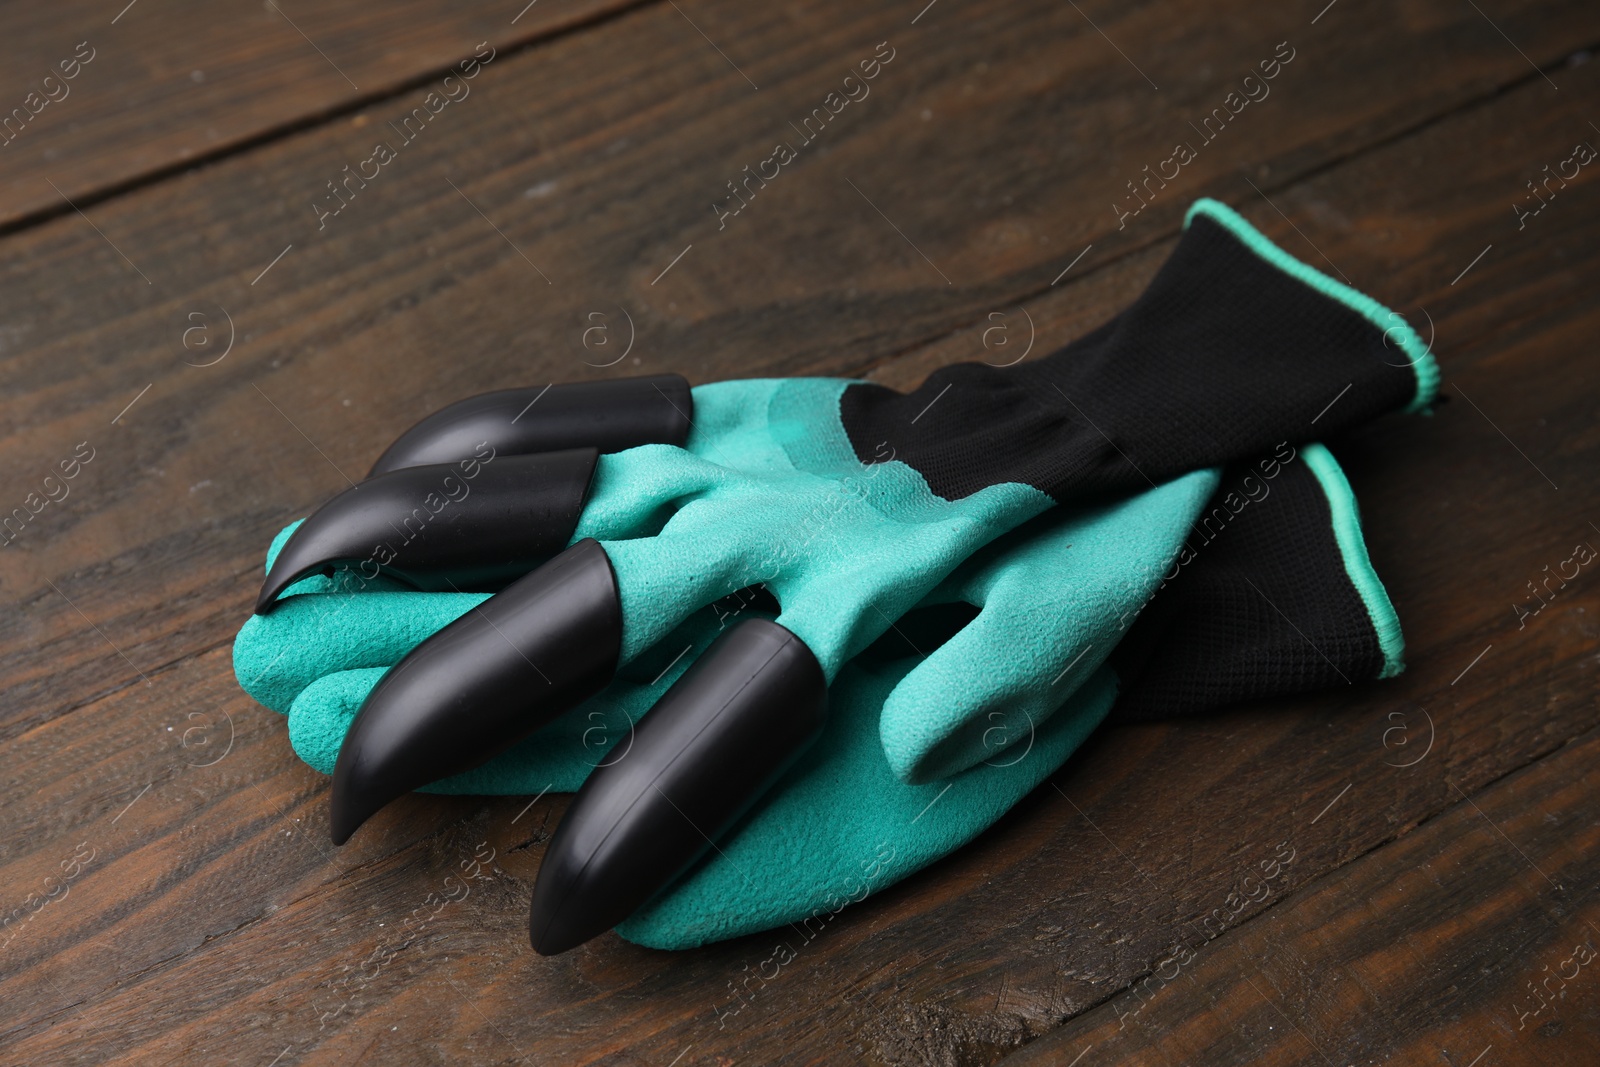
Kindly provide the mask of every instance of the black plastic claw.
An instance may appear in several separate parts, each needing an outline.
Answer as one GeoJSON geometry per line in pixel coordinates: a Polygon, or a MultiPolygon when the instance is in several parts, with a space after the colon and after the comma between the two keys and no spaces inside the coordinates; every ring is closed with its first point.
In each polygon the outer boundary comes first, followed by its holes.
{"type": "Polygon", "coordinates": [[[579,791],[553,836],[537,878],[530,911],[530,938],[535,951],[548,956],[567,951],[615,926],[688,869],[761,796],[820,734],[826,715],[826,679],[813,654],[797,636],[775,623],[753,618],[722,635],[637,725],[631,747],[623,757],[594,771],[579,791]]]}
{"type": "Polygon", "coordinates": [[[614,675],[620,652],[622,617],[615,577],[607,555],[597,540],[585,539],[422,642],[379,681],[365,701],[344,740],[335,766],[331,794],[331,831],[334,844],[343,844],[367,818],[395,798],[429,783],[476,767],[605,687],[614,675]]]}
{"type": "Polygon", "coordinates": [[[426,591],[469,590],[494,591],[525,574],[564,548],[574,532],[598,458],[595,448],[521,456],[505,455],[402,469],[372,478],[335,496],[311,515],[290,537],[272,564],[254,610],[264,614],[286,588],[311,573],[330,573],[338,565],[351,566],[368,579],[384,573],[426,591]]]}
{"type": "Polygon", "coordinates": [[[688,382],[678,374],[500,390],[469,397],[425,417],[395,440],[377,461],[368,477],[405,467],[454,461],[470,456],[485,441],[501,454],[524,454],[591,446],[606,454],[649,443],[681,445],[686,440],[692,415],[692,397],[688,382]]]}

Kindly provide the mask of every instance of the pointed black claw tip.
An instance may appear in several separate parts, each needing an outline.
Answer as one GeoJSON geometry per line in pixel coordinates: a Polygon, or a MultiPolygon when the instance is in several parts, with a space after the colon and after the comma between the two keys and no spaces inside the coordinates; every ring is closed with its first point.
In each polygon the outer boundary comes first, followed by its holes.
{"type": "Polygon", "coordinates": [[[332,842],[336,847],[345,844],[370,814],[356,814],[349,803],[341,804],[336,790],[330,813],[330,834],[332,842]]]}
{"type": "Polygon", "coordinates": [[[409,467],[375,477],[334,496],[314,512],[290,536],[274,560],[256,604],[255,613],[264,615],[289,587],[308,576],[347,565],[364,581],[385,573],[423,591],[495,591],[525,575],[563,549],[577,524],[599,455],[595,448],[576,448],[560,452],[496,456],[457,463],[409,467]]]}
{"type": "Polygon", "coordinates": [[[535,883],[528,919],[530,944],[539,955],[552,956],[567,952],[606,931],[619,920],[604,905],[597,912],[597,897],[584,891],[583,874],[572,877],[570,850],[558,845],[554,857],[548,849],[535,883]]]}
{"type": "Polygon", "coordinates": [[[543,956],[555,956],[571,950],[585,943],[609,929],[608,925],[601,923],[591,923],[587,925],[572,921],[564,916],[545,913],[539,906],[539,899],[536,894],[534,907],[530,914],[530,943],[535,952],[543,956]]]}
{"type": "Polygon", "coordinates": [[[331,574],[336,565],[360,560],[370,552],[370,545],[363,549],[363,532],[350,529],[345,517],[351,510],[349,498],[355,490],[345,490],[314,511],[290,536],[273,560],[255,603],[254,614],[267,614],[286,590],[303,579],[316,574],[331,574]]]}
{"type": "Polygon", "coordinates": [[[341,745],[333,776],[330,825],[335,843],[345,841],[367,818],[396,798],[430,783],[478,767],[561,714],[602,690],[613,677],[620,650],[622,623],[616,580],[603,547],[586,538],[423,641],[378,681],[356,715],[341,745]]]}
{"type": "Polygon", "coordinates": [[[274,572],[270,573],[267,580],[259,594],[253,610],[255,615],[265,615],[274,607],[278,599],[287,588],[302,578],[308,576],[316,570],[313,568],[303,573],[278,574],[275,567],[274,572]]]}
{"type": "Polygon", "coordinates": [[[626,757],[596,768],[578,792],[548,845],[536,881],[529,917],[530,942],[542,956],[562,953],[614,927],[691,868],[821,733],[826,713],[826,678],[814,655],[797,636],[776,623],[751,618],[721,635],[640,722],[626,757]]]}
{"type": "Polygon", "coordinates": [[[357,815],[343,814],[336,806],[330,818],[330,835],[332,842],[335,846],[342,846],[352,837],[354,833],[366,820],[369,815],[357,815]]]}
{"type": "Polygon", "coordinates": [[[336,765],[330,795],[330,835],[334,845],[341,846],[349,840],[356,830],[385,805],[408,790],[401,788],[386,787],[384,783],[356,770],[355,763],[359,753],[345,746],[336,765]]]}

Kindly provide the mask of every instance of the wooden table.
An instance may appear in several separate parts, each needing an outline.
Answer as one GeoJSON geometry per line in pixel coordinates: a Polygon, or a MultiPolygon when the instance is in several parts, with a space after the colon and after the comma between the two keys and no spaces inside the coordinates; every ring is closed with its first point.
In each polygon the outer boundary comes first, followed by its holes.
{"type": "Polygon", "coordinates": [[[1600,179],[1575,146],[1600,144],[1600,8],[1588,0],[1347,0],[1260,4],[716,2],[219,4],[62,0],[0,12],[0,252],[0,513],[16,515],[0,555],[0,905],[0,1060],[7,1064],[992,1064],[1583,1064],[1600,1058],[1600,850],[1600,572],[1547,582],[1578,545],[1600,546],[1595,476],[1600,455],[1600,179]],[[1336,445],[1362,501],[1372,554],[1406,625],[1409,669],[1397,680],[1185,722],[1105,730],[976,844],[843,915],[770,981],[746,982],[783,933],[669,955],[605,937],[557,959],[532,954],[523,926],[531,881],[565,798],[405,798],[339,851],[327,841],[326,781],[292,756],[283,720],[239,692],[229,661],[271,534],[358,476],[396,432],[446,400],[501,386],[671,370],[699,381],[762,374],[863,374],[904,388],[941,363],[1064,343],[1130,300],[1173,245],[1186,204],[1204,194],[1227,200],[1292,252],[1394,306],[1435,343],[1447,398],[1431,417],[1389,418],[1336,445]],[[728,189],[875,53],[891,57],[794,162],[745,203],[728,189]],[[490,849],[495,857],[469,898],[435,911],[441,879],[490,849]],[[1289,857],[1263,899],[1244,899],[1238,884],[1263,859],[1289,857]],[[1131,193],[1183,140],[1198,149],[1176,177],[1131,193]]]}

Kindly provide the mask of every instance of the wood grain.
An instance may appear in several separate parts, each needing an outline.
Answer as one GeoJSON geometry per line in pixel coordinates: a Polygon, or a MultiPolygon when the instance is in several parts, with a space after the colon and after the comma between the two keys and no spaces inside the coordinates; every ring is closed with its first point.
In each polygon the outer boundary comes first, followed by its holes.
{"type": "MultiPolygon", "coordinates": [[[[1415,826],[1454,825],[1466,796],[1533,763],[1532,775],[1594,725],[1597,585],[1580,582],[1521,630],[1511,607],[1543,565],[1564,559],[1593,517],[1597,395],[1581,361],[1595,333],[1597,193],[1580,179],[1520,232],[1509,206],[1527,179],[1581,140],[1596,68],[1552,69],[1555,91],[1470,9],[1387,12],[1343,0],[1257,110],[1146,214],[1119,232],[1090,153],[1115,143],[1124,177],[1230,79],[1290,33],[1289,14],[1157,10],[1089,13],[1162,84],[1159,95],[1091,28],[1041,4],[987,8],[956,31],[906,14],[817,5],[774,12],[691,9],[744,75],[666,9],[650,8],[492,64],[467,99],[309,243],[249,285],[277,249],[315,225],[303,198],[411,101],[359,115],[104,203],[94,219],[154,280],[148,287],[91,228],[64,218],[11,236],[0,450],[7,471],[42,470],[88,438],[99,450],[60,509],[43,511],[0,559],[0,583],[20,601],[1,618],[5,906],[67,884],[0,945],[1,1050],[17,1062],[318,1061],[668,1063],[767,1062],[988,1063],[1094,1007],[1152,973],[1176,934],[1200,922],[1283,840],[1296,852],[1269,899],[1232,917],[1215,954],[1362,864],[1410,872],[1413,853],[1380,866],[1415,826]],[[770,957],[777,934],[671,955],[606,939],[551,961],[525,947],[524,902],[561,800],[409,798],[337,853],[326,844],[321,779],[292,758],[280,722],[233,687],[227,645],[258,582],[260,550],[273,530],[358,474],[395,429],[446,398],[501,384],[585,376],[609,357],[581,347],[587,312],[626,306],[640,329],[631,371],[676,369],[702,379],[756,373],[871,371],[907,385],[939,362],[982,357],[989,312],[1027,308],[1045,351],[1127,302],[1166,253],[1183,204],[1203,191],[1223,195],[1297,255],[1328,258],[1361,286],[1436,329],[1450,399],[1433,417],[1387,420],[1340,447],[1364,507],[1372,550],[1408,629],[1410,671],[1395,682],[1188,723],[1108,731],[973,847],[844,915],[727,1024],[732,984],[770,957]],[[909,41],[838,138],[719,231],[705,201],[790,114],[802,114],[846,66],[882,40],[909,41]],[[228,307],[239,327],[235,350],[214,366],[176,342],[199,301],[228,307]],[[439,906],[446,879],[491,849],[466,900],[439,906]],[[1418,745],[1431,715],[1435,745],[1415,768],[1392,767],[1418,745]],[[1402,62],[1432,49],[1451,56],[1436,68],[1402,62]],[[1097,246],[1054,288],[1048,283],[1089,243],[1097,246]],[[631,79],[596,76],[628,56],[631,79]],[[875,203],[939,268],[900,240],[875,203]]],[[[1495,12],[1522,49],[1547,66],[1596,36],[1592,10],[1495,12]]],[[[1459,1009],[1449,983],[1403,971],[1389,980],[1427,1000],[1435,1021],[1459,1009]]],[[[1181,1042],[1207,1032],[1210,1002],[1166,995],[1181,1042]]],[[[1562,826],[1594,801],[1566,791],[1539,809],[1562,826]]],[[[1345,1001],[1331,1001],[1316,1038],[1339,1046],[1345,1001]]],[[[1340,960],[1372,951],[1358,929],[1339,938],[1340,960]]],[[[1250,1024],[1263,1056],[1295,1052],[1250,1024]]],[[[1271,993],[1305,977],[1286,964],[1271,993]]]]}
{"type": "Polygon", "coordinates": [[[437,80],[484,42],[502,53],[592,22],[631,6],[624,0],[576,0],[538,5],[512,5],[355,2],[330,5],[265,2],[152,2],[106,5],[72,0],[54,5],[20,5],[7,11],[0,43],[0,70],[7,71],[0,111],[13,121],[0,129],[0,232],[98,201],[110,193],[155,181],[419,84],[437,80]]]}
{"type": "Polygon", "coordinates": [[[1525,1065],[1590,1062],[1600,1038],[1600,1006],[1594,964],[1600,957],[1600,859],[1600,791],[1590,770],[1600,753],[1600,734],[1592,730],[1556,753],[1459,802],[1402,839],[1319,880],[1262,917],[1209,942],[1173,930],[1179,950],[1137,985],[1002,1061],[1007,1067],[1068,1062],[1136,1064],[1195,1062],[1281,1064],[1366,1062],[1525,1065]]]}
{"type": "MultiPolygon", "coordinates": [[[[857,372],[1043,289],[1091,241],[1100,244],[1078,271],[1169,236],[1190,197],[1214,190],[1242,203],[1237,167],[1269,183],[1347,152],[1356,128],[1375,140],[1424,121],[1446,91],[1458,102],[1530,76],[1521,57],[1491,34],[1479,47],[1476,12],[1424,26],[1416,38],[1371,37],[1373,11],[1352,3],[1350,19],[1318,23],[1320,67],[1285,68],[1234,150],[1202,154],[1186,189],[1118,231],[1105,169],[1085,161],[1086,146],[1124,145],[1143,162],[1232,83],[1217,72],[1270,54],[1291,26],[1256,24],[1246,41],[1204,19],[1198,28],[1165,27],[1154,8],[1129,14],[1167,70],[1203,72],[1152,94],[1148,112],[1095,104],[1099,88],[1144,82],[1078,15],[1043,5],[996,9],[958,33],[921,23],[907,39],[902,13],[815,8],[816,34],[794,33],[798,13],[727,11],[726,36],[741,41],[758,93],[671,8],[644,10],[483,71],[473,90],[321,230],[313,206],[330,179],[371,152],[374,131],[407,114],[421,93],[97,207],[93,226],[73,215],[16,235],[0,315],[12,332],[0,413],[0,463],[17,472],[47,470],[80,441],[106,442],[71,507],[46,512],[0,563],[0,583],[22,591],[23,610],[0,620],[0,701],[14,728],[131,683],[144,672],[227,640],[270,534],[357,475],[395,433],[445,398],[519,382],[673,369],[700,380],[754,373],[857,372]],[[786,120],[813,107],[834,84],[830,68],[847,67],[889,37],[908,41],[907,65],[885,67],[852,122],[721,232],[709,201],[786,120]],[[1450,70],[1418,67],[1417,104],[1377,76],[1412,50],[1457,46],[1450,70]],[[582,342],[598,313],[620,343],[630,321],[637,337],[625,363],[582,342]],[[39,575],[51,576],[122,652],[114,651],[39,575]],[[894,228],[963,280],[949,287],[894,228]],[[621,56],[640,56],[631,77],[596,78],[621,56]],[[115,575],[114,605],[96,596],[115,575]]],[[[1600,27],[1590,7],[1574,4],[1568,17],[1511,21],[1535,56],[1562,55],[1600,27]]]]}

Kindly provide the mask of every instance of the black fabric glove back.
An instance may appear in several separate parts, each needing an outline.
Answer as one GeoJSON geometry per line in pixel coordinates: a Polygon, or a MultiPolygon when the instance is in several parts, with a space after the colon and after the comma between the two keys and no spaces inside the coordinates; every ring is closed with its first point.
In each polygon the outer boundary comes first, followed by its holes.
{"type": "Polygon", "coordinates": [[[1229,208],[1214,200],[1197,201],[1178,245],[1143,294],[1113,320],[1042,360],[1007,368],[968,363],[942,367],[908,395],[871,383],[852,384],[841,396],[841,418],[857,455],[864,463],[882,459],[881,443],[892,442],[896,457],[921,472],[937,495],[954,500],[1001,482],[1023,482],[1061,501],[1148,488],[1187,471],[1269,451],[1280,441],[1302,442],[1330,436],[1391,410],[1428,405],[1437,386],[1438,370],[1425,345],[1402,319],[1370,298],[1287,256],[1229,208]]]}

